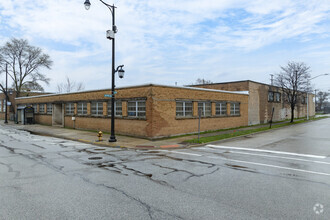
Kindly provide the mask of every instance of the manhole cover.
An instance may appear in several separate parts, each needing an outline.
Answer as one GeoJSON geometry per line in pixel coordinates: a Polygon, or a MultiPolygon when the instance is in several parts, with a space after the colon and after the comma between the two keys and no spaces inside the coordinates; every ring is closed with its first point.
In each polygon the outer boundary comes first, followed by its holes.
{"type": "Polygon", "coordinates": [[[99,160],[103,158],[101,157],[91,157],[87,159],[91,160],[99,160]]]}

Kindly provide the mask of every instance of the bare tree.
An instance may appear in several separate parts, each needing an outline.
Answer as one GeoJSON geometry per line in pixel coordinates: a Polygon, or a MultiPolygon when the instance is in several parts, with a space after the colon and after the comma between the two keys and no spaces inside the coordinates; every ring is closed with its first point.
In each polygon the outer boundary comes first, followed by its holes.
{"type": "Polygon", "coordinates": [[[203,78],[198,78],[195,83],[197,85],[201,85],[210,84],[214,83],[210,80],[206,80],[203,78]]]}
{"type": "Polygon", "coordinates": [[[325,101],[327,101],[328,97],[329,97],[330,93],[326,92],[319,91],[317,94],[318,101],[317,102],[317,110],[321,111],[324,105],[325,101]]]}
{"type": "Polygon", "coordinates": [[[66,77],[66,82],[64,83],[57,84],[57,93],[66,93],[71,92],[80,91],[84,90],[85,87],[82,82],[77,83],[74,81],[70,80],[70,79],[67,75],[66,77]]]}
{"type": "MultiPolygon", "coordinates": [[[[29,45],[28,40],[12,38],[9,42],[6,42],[4,46],[0,47],[0,74],[5,72],[5,67],[7,63],[8,67],[8,76],[12,79],[13,83],[13,87],[16,91],[17,98],[23,90],[36,90],[43,91],[43,87],[38,83],[43,82],[48,84],[50,79],[46,78],[45,74],[44,74],[39,71],[43,68],[50,69],[53,62],[47,54],[44,54],[40,48],[29,45]]],[[[1,90],[3,90],[4,86],[0,85],[1,90]]]]}
{"type": "Polygon", "coordinates": [[[305,64],[306,63],[300,62],[295,62],[291,61],[287,63],[287,65],[281,68],[281,72],[275,76],[275,85],[276,85],[282,88],[284,99],[291,107],[291,123],[293,122],[294,116],[294,110],[298,100],[298,97],[304,92],[311,91],[308,84],[308,80],[310,77],[310,67],[305,64]]]}

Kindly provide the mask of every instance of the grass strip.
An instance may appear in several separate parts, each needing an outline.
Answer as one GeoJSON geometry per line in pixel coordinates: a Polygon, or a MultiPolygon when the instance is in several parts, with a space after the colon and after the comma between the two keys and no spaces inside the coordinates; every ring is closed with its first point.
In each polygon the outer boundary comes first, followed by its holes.
{"type": "MultiPolygon", "coordinates": [[[[292,125],[302,123],[308,121],[305,119],[301,119],[303,120],[299,120],[292,122],[294,123],[287,122],[289,123],[273,124],[271,129],[269,126],[268,126],[246,130],[233,130],[233,132],[212,136],[205,137],[201,137],[198,142],[198,138],[195,138],[190,140],[184,141],[187,143],[206,143],[235,137],[242,136],[258,132],[270,130],[276,128],[278,128],[292,125]]],[[[327,116],[323,116],[325,117],[311,118],[310,121],[318,120],[326,118],[328,118],[327,116]]]]}

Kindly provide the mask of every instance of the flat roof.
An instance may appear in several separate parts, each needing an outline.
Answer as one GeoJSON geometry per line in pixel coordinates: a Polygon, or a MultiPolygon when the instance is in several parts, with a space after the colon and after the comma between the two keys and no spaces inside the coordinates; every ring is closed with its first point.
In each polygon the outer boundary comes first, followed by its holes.
{"type": "MultiPolygon", "coordinates": [[[[173,86],[157,84],[142,84],[140,85],[131,86],[121,87],[116,87],[116,89],[125,89],[143,87],[154,86],[161,87],[176,88],[192,90],[205,91],[216,92],[223,93],[238,94],[245,95],[249,95],[249,91],[229,91],[213,89],[197,88],[193,87],[179,86],[173,86]]],[[[20,100],[21,99],[27,99],[41,97],[59,96],[62,95],[75,94],[91,92],[107,91],[111,91],[111,87],[107,89],[89,90],[73,92],[65,93],[56,93],[43,95],[33,96],[19,97],[14,99],[20,100]]]]}

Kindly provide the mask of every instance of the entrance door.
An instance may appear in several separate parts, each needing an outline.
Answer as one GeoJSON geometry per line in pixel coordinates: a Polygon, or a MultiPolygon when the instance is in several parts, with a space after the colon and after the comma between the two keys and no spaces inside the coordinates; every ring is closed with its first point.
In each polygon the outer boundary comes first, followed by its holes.
{"type": "Polygon", "coordinates": [[[59,104],[53,104],[52,121],[52,125],[56,126],[60,126],[63,127],[64,125],[63,114],[64,116],[63,105],[62,103],[59,104]]]}

